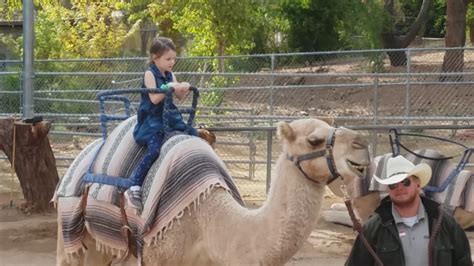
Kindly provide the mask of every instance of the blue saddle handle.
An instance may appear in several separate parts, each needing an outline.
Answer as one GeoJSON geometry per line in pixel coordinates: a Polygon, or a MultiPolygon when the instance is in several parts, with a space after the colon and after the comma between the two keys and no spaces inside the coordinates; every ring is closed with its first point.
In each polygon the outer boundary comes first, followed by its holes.
{"type": "MultiPolygon", "coordinates": [[[[107,90],[99,92],[96,97],[99,101],[101,130],[103,139],[107,139],[107,122],[115,120],[126,120],[131,116],[130,107],[131,106],[129,98],[121,94],[140,93],[165,93],[164,111],[163,114],[165,117],[165,113],[171,112],[171,105],[173,102],[173,96],[174,88],[166,86],[162,86],[162,88],[152,88],[130,89],[121,89],[107,90]],[[112,101],[123,101],[125,109],[125,115],[106,115],[105,106],[106,101],[112,101]]],[[[187,123],[188,126],[186,132],[188,133],[194,122],[199,94],[199,90],[195,87],[191,86],[189,89],[193,94],[191,108],[182,109],[181,112],[185,113],[189,113],[189,117],[187,123]]],[[[164,133],[167,134],[171,132],[171,129],[164,116],[165,125],[164,128],[164,133]]]]}
{"type": "Polygon", "coordinates": [[[186,127],[185,133],[189,133],[190,130],[194,122],[199,94],[199,90],[195,87],[190,87],[189,90],[193,92],[193,97],[192,101],[191,108],[179,110],[174,110],[171,108],[173,101],[173,97],[172,95],[175,90],[174,88],[170,87],[168,91],[165,94],[165,98],[163,114],[164,128],[164,132],[165,136],[171,133],[172,129],[169,124],[167,114],[168,114],[174,111],[186,113],[189,113],[187,124],[187,129],[186,127]]]}

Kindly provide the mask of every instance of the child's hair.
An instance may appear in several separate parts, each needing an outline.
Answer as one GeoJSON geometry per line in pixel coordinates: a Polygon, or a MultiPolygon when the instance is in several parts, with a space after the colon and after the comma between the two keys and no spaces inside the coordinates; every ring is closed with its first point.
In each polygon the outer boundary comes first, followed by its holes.
{"type": "Polygon", "coordinates": [[[149,64],[153,63],[154,56],[160,57],[161,56],[166,52],[170,50],[176,51],[176,47],[172,40],[170,38],[162,37],[155,37],[152,41],[149,52],[149,64]]]}

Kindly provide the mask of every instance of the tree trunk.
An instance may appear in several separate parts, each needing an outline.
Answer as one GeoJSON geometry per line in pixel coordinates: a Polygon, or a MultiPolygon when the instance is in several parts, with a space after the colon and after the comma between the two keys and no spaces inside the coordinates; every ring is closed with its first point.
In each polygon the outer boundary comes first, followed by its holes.
{"type": "MultiPolygon", "coordinates": [[[[458,47],[461,49],[450,50],[446,50],[443,61],[442,72],[447,72],[462,73],[464,64],[464,50],[461,48],[465,46],[466,37],[465,33],[466,23],[466,15],[468,0],[447,0],[447,19],[446,24],[445,47],[458,47]]],[[[463,78],[462,74],[457,75],[444,75],[440,76],[440,81],[461,81],[463,78]]]]}
{"type": "Polygon", "coordinates": [[[219,71],[220,73],[224,73],[225,71],[225,60],[222,56],[226,55],[225,54],[225,41],[223,37],[219,34],[217,40],[217,50],[219,58],[219,63],[218,61],[219,67],[219,71]]]}
{"type": "Polygon", "coordinates": [[[13,155],[15,154],[14,161],[15,163],[14,168],[20,183],[24,197],[26,201],[26,208],[34,212],[43,212],[51,209],[50,201],[54,193],[56,185],[59,180],[54,156],[47,135],[50,128],[50,123],[45,121],[39,122],[35,124],[25,123],[19,120],[15,121],[11,118],[0,118],[0,149],[4,151],[10,162],[13,164],[13,155]]]}
{"type": "MultiPolygon", "coordinates": [[[[386,53],[389,57],[390,62],[391,66],[403,66],[407,64],[407,57],[405,51],[390,51],[386,53]]],[[[382,34],[382,38],[383,44],[385,49],[397,49],[404,48],[406,47],[401,47],[401,43],[399,39],[394,35],[390,33],[386,33],[388,34],[382,34]]]]}
{"type": "Polygon", "coordinates": [[[471,45],[474,45],[474,20],[470,22],[469,25],[470,41],[471,45]]]}
{"type": "MultiPolygon", "coordinates": [[[[392,30],[396,27],[390,27],[389,30],[382,32],[382,42],[385,49],[400,49],[408,47],[412,41],[416,38],[417,34],[421,31],[429,18],[429,11],[432,5],[432,0],[423,0],[420,10],[414,23],[410,27],[407,33],[403,36],[399,36],[392,30]]],[[[392,66],[399,66],[406,65],[407,61],[405,52],[401,51],[387,52],[392,66]]],[[[392,18],[395,17],[395,13],[394,0],[385,0],[384,5],[384,9],[392,18]]]]}

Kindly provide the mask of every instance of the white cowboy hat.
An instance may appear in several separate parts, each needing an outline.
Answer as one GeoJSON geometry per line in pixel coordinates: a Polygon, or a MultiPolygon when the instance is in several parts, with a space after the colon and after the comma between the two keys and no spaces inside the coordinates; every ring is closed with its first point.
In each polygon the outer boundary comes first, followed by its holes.
{"type": "Polygon", "coordinates": [[[389,158],[387,162],[387,173],[385,177],[378,177],[374,175],[374,179],[381,184],[388,185],[398,183],[400,182],[409,176],[416,176],[420,181],[420,187],[426,186],[431,179],[432,171],[431,167],[425,163],[421,163],[415,166],[411,161],[400,155],[398,156],[389,158]]]}

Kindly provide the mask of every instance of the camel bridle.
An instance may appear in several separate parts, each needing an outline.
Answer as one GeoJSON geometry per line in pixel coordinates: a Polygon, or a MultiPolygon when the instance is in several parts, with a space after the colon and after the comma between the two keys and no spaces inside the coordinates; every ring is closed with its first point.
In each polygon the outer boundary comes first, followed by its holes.
{"type": "Polygon", "coordinates": [[[328,136],[326,140],[326,144],[324,149],[317,150],[313,152],[297,156],[287,155],[287,159],[293,162],[297,168],[301,171],[306,178],[316,183],[321,184],[317,181],[308,176],[302,168],[300,163],[303,161],[310,160],[321,157],[325,157],[331,176],[327,183],[329,184],[339,177],[341,176],[337,170],[333,154],[333,148],[335,143],[336,133],[339,128],[331,128],[329,132],[328,136]]]}
{"type": "MultiPolygon", "coordinates": [[[[329,132],[326,142],[325,148],[309,153],[297,156],[287,155],[287,159],[293,162],[306,178],[318,184],[321,183],[309,177],[304,171],[300,165],[301,161],[309,160],[325,156],[327,164],[330,171],[331,176],[327,183],[328,185],[340,176],[342,180],[342,177],[337,170],[334,159],[333,154],[333,148],[335,143],[336,131],[340,128],[332,128],[329,132]]],[[[345,185],[341,185],[341,189],[344,194],[344,202],[348,210],[351,219],[353,223],[353,227],[359,234],[364,245],[368,250],[370,254],[375,260],[375,264],[383,266],[382,262],[368,241],[363,233],[363,228],[359,221],[356,217],[353,209],[350,197],[347,192],[345,185]]]]}

